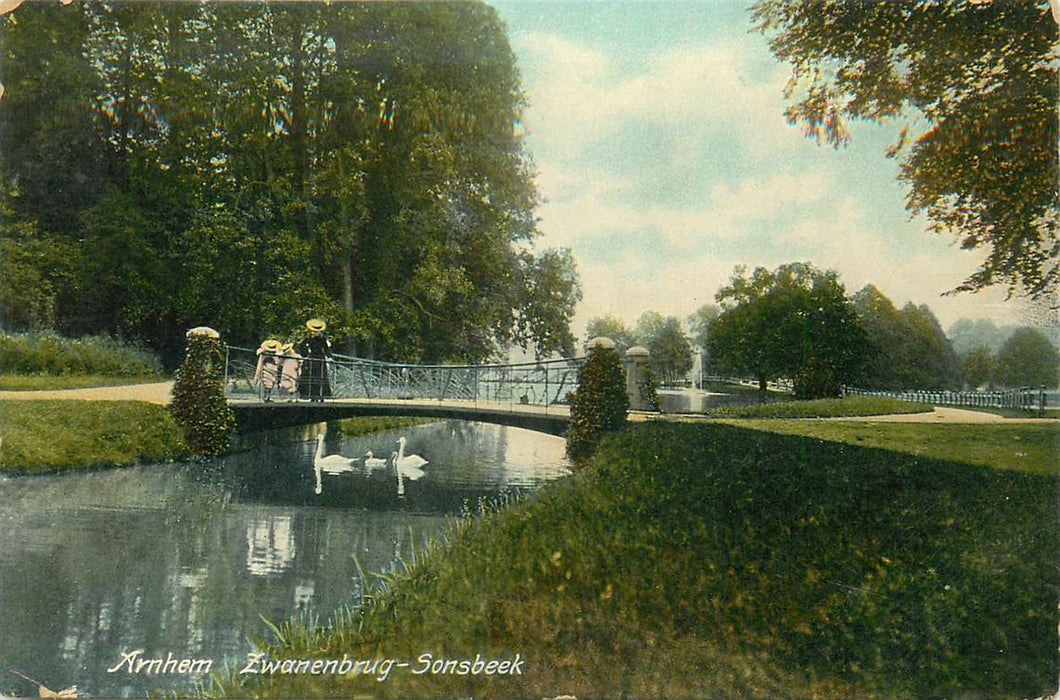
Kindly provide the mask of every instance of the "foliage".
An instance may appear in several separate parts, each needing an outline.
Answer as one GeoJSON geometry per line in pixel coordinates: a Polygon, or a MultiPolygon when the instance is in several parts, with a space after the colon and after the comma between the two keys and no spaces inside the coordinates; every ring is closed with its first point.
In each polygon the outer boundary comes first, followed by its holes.
{"type": "Polygon", "coordinates": [[[594,317],[587,323],[584,341],[585,345],[594,338],[603,337],[611,339],[615,344],[615,348],[620,357],[624,357],[627,350],[637,344],[634,331],[630,329],[619,319],[611,315],[607,315],[600,317],[594,317]]]}
{"type": "Polygon", "coordinates": [[[710,327],[709,352],[716,366],[727,371],[753,375],[764,392],[767,381],[781,377],[795,379],[800,398],[816,398],[838,395],[840,387],[854,378],[864,359],[866,335],[835,271],[820,271],[808,263],[789,263],[771,271],[758,267],[749,278],[744,267],[737,266],[729,285],[718,291],[716,298],[723,310],[710,327]]]}
{"type": "Polygon", "coordinates": [[[538,199],[518,125],[525,102],[505,29],[495,10],[483,3],[432,3],[27,3],[0,19],[5,92],[0,108],[0,184],[5,252],[9,235],[19,237],[18,255],[0,257],[0,305],[22,309],[12,324],[52,323],[65,333],[108,332],[146,341],[173,366],[182,352],[182,329],[208,322],[234,344],[255,345],[268,335],[286,335],[310,316],[327,317],[332,339],[390,359],[480,361],[510,342],[533,346],[539,355],[574,351],[569,322],[580,293],[570,252],[539,248],[534,212],[538,199]]]}
{"type": "Polygon", "coordinates": [[[704,411],[707,415],[734,418],[790,419],[801,418],[829,418],[919,413],[933,411],[933,406],[884,397],[848,396],[841,398],[834,398],[794,401],[778,401],[754,405],[739,405],[714,407],[704,411]]]}
{"type": "Polygon", "coordinates": [[[1049,388],[1056,388],[1060,378],[1060,354],[1042,330],[1031,328],[1020,328],[1013,333],[997,353],[995,361],[995,378],[1000,385],[1012,387],[1044,385],[1049,388]]]}
{"type": "Polygon", "coordinates": [[[105,335],[91,336],[74,339],[63,337],[51,331],[36,331],[23,333],[0,333],[0,369],[4,374],[69,376],[74,375],[96,375],[139,378],[162,375],[161,363],[155,354],[138,346],[105,335]]]}
{"type": "Polygon", "coordinates": [[[590,348],[587,357],[579,369],[577,388],[568,394],[570,405],[570,423],[567,438],[567,455],[576,464],[583,464],[594,452],[600,440],[605,433],[618,430],[625,426],[629,403],[624,369],[615,348],[597,345],[590,348]]]}
{"type": "Polygon", "coordinates": [[[940,389],[955,388],[959,383],[959,362],[951,344],[931,310],[925,305],[918,306],[908,303],[899,311],[888,298],[873,285],[867,285],[855,294],[852,300],[868,336],[868,359],[857,378],[857,385],[865,388],[893,390],[910,389],[940,389]]]}
{"type": "Polygon", "coordinates": [[[962,381],[965,387],[972,389],[992,385],[995,372],[995,364],[994,355],[989,347],[982,345],[967,353],[961,361],[960,370],[962,381]]]}
{"type": "Polygon", "coordinates": [[[908,184],[907,206],[913,213],[925,212],[935,232],[956,234],[964,249],[987,248],[986,261],[958,289],[975,290],[997,283],[1035,295],[1048,294],[1060,279],[1060,248],[1058,199],[1057,122],[1058,81],[1054,53],[1057,29],[1046,2],[864,2],[822,2],[818,0],[758,0],[751,8],[756,28],[769,36],[773,54],[793,67],[786,94],[793,102],[785,114],[791,123],[803,122],[807,135],[839,147],[849,139],[844,120],[863,119],[879,123],[905,117],[905,127],[887,155],[901,159],[900,178],[908,184]]]}
{"type": "Polygon", "coordinates": [[[644,368],[642,377],[639,388],[640,395],[649,403],[650,410],[657,411],[661,410],[660,398],[658,392],[658,379],[653,369],[649,366],[644,368]]]}
{"type": "Polygon", "coordinates": [[[0,433],[4,437],[0,452],[0,472],[11,474],[41,473],[108,466],[171,461],[187,454],[179,427],[165,407],[142,402],[124,401],[37,400],[4,400],[0,412],[0,433]]]}
{"type": "Polygon", "coordinates": [[[219,338],[203,335],[190,335],[185,360],[175,374],[170,410],[183,429],[185,441],[193,455],[210,457],[222,454],[230,443],[235,426],[235,416],[224,395],[224,371],[225,349],[219,338]]]}
{"type": "Polygon", "coordinates": [[[646,312],[639,318],[635,334],[638,344],[645,346],[650,352],[650,363],[653,370],[664,384],[673,384],[683,379],[693,366],[693,354],[691,344],[682,327],[680,320],[675,317],[664,317],[656,312],[646,312]]]}
{"type": "MultiPolygon", "coordinates": [[[[452,536],[421,554],[361,611],[342,611],[320,623],[280,625],[268,651],[271,658],[372,657],[382,648],[395,657],[431,651],[452,658],[521,653],[527,660],[523,676],[482,678],[393,674],[384,685],[369,677],[259,677],[226,691],[237,697],[394,696],[543,697],[559,692],[599,697],[769,697],[866,698],[979,696],[1003,698],[1034,697],[1055,682],[1055,586],[1058,535],[1055,509],[1056,475],[1012,471],[728,426],[651,423],[609,436],[588,468],[524,502],[459,523],[452,536]]],[[[799,426],[889,431],[906,427],[798,421],[799,426]]],[[[899,432],[887,447],[916,447],[916,435],[899,432]]],[[[1042,426],[982,426],[1024,436],[1042,426]]],[[[973,434],[979,427],[919,425],[918,433],[945,427],[973,434]]]]}
{"type": "Polygon", "coordinates": [[[960,318],[950,326],[947,332],[947,336],[950,340],[956,353],[961,357],[965,357],[968,353],[980,347],[986,347],[993,353],[997,352],[1016,328],[1012,326],[997,326],[991,319],[978,319],[960,318]]]}

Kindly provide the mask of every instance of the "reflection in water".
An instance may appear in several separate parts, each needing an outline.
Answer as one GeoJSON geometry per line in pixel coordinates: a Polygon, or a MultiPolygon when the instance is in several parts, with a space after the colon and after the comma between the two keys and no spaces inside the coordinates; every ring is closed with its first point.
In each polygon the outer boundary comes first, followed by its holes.
{"type": "MultiPolygon", "coordinates": [[[[244,661],[252,641],[268,634],[259,616],[278,622],[307,609],[325,616],[340,606],[357,602],[362,594],[361,566],[366,572],[383,572],[431,535],[444,529],[466,500],[510,490],[527,489],[566,473],[562,439],[510,428],[458,422],[442,422],[360,437],[344,437],[335,425],[325,438],[327,454],[392,454],[400,436],[407,436],[409,450],[430,461],[421,480],[407,482],[405,498],[398,499],[393,473],[381,469],[324,476],[323,494],[315,494],[313,457],[324,426],[260,438],[217,464],[155,466],[81,474],[0,480],[0,621],[0,659],[4,668],[16,669],[56,689],[77,684],[83,693],[113,697],[142,695],[151,690],[192,690],[187,678],[106,673],[127,652],[144,649],[144,658],[177,657],[214,659],[214,671],[244,661]]],[[[27,695],[37,689],[16,676],[0,673],[0,694],[27,695]]]]}
{"type": "Polygon", "coordinates": [[[289,515],[277,515],[247,522],[247,540],[248,546],[247,569],[252,575],[265,576],[281,573],[291,567],[295,558],[296,548],[289,515]]]}

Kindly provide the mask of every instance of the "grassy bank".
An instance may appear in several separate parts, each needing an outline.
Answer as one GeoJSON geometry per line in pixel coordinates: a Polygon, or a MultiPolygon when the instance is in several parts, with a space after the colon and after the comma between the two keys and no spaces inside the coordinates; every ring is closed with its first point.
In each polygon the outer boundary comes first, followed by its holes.
{"type": "Polygon", "coordinates": [[[879,447],[915,456],[949,460],[1001,469],[1010,469],[1039,474],[1057,474],[1060,451],[1060,424],[986,424],[876,423],[832,421],[768,420],[731,420],[732,425],[785,434],[803,436],[864,447],[879,447]]]}
{"type": "Polygon", "coordinates": [[[185,452],[180,430],[166,407],[136,401],[6,400],[0,403],[0,473],[27,474],[106,466],[166,461],[184,456],[185,452]]]}
{"type": "Polygon", "coordinates": [[[850,396],[841,398],[795,401],[795,400],[749,405],[721,406],[708,409],[704,413],[711,416],[741,418],[791,419],[846,417],[930,412],[933,406],[883,397],[850,396]]]}
{"type": "MultiPolygon", "coordinates": [[[[524,675],[500,677],[415,674],[397,668],[383,684],[374,677],[276,676],[225,689],[233,695],[440,697],[548,697],[563,693],[593,697],[968,697],[1025,698],[1043,694],[1055,686],[1057,573],[1060,536],[1055,515],[1058,475],[1010,464],[985,466],[719,424],[659,423],[641,424],[607,440],[589,468],[553,485],[534,499],[460,525],[453,545],[420,552],[409,574],[392,578],[362,615],[343,613],[322,625],[288,623],[277,628],[271,658],[392,657],[416,664],[417,656],[525,658],[524,675]]],[[[960,426],[967,435],[982,427],[960,426]]]]}

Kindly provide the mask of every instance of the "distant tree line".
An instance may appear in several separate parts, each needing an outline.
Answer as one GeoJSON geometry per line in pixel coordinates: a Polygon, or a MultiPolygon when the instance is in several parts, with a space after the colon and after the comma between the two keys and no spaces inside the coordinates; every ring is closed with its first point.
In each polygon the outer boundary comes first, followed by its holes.
{"type": "Polygon", "coordinates": [[[328,319],[332,337],[363,354],[401,360],[482,360],[509,343],[533,347],[539,355],[574,352],[569,323],[581,292],[569,250],[535,248],[537,194],[518,125],[525,100],[504,26],[493,9],[479,2],[397,3],[321,3],[86,2],[73,4],[27,3],[0,18],[2,98],[0,102],[0,323],[11,330],[51,326],[67,334],[110,333],[146,342],[173,363],[188,327],[204,324],[217,328],[228,342],[255,344],[268,334],[288,334],[312,315],[328,319]]]}
{"type": "Polygon", "coordinates": [[[653,369],[666,385],[684,381],[697,351],[702,353],[706,373],[754,378],[763,390],[771,380],[792,380],[797,396],[808,398],[837,395],[844,385],[877,390],[923,389],[928,390],[1034,385],[1057,386],[1060,356],[1043,330],[1027,327],[1001,332],[989,322],[958,321],[951,330],[957,343],[949,338],[928,306],[907,303],[900,309],[872,284],[849,296],[835,271],[822,271],[808,263],[790,263],[775,269],[737,267],[729,283],[716,292],[716,304],[705,304],[686,320],[691,336],[677,317],[665,318],[654,312],[644,312],[633,330],[612,316],[593,318],[588,325],[586,339],[604,335],[615,340],[621,353],[635,344],[650,349],[653,369]],[[993,347],[975,342],[977,337],[994,338],[993,347]]]}

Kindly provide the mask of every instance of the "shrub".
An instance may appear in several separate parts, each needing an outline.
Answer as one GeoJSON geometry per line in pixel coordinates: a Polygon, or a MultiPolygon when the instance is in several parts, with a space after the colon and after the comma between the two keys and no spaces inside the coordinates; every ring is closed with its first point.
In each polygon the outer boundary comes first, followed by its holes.
{"type": "Polygon", "coordinates": [[[170,410],[183,429],[185,441],[192,454],[200,456],[215,456],[223,453],[229,446],[235,425],[235,417],[224,396],[224,347],[216,335],[189,334],[185,360],[175,374],[170,410]]]}
{"type": "Polygon", "coordinates": [[[158,358],[151,352],[105,335],[90,336],[74,339],[61,336],[52,331],[39,331],[27,333],[0,333],[0,372],[11,374],[36,375],[72,375],[93,374],[107,376],[139,376],[160,375],[163,369],[158,358]]]}
{"type": "Polygon", "coordinates": [[[625,384],[625,374],[617,352],[614,348],[597,345],[590,348],[587,359],[579,370],[577,388],[567,396],[570,402],[570,425],[567,438],[567,455],[576,464],[582,464],[592,455],[604,432],[619,430],[625,425],[629,402],[625,384]]]}

